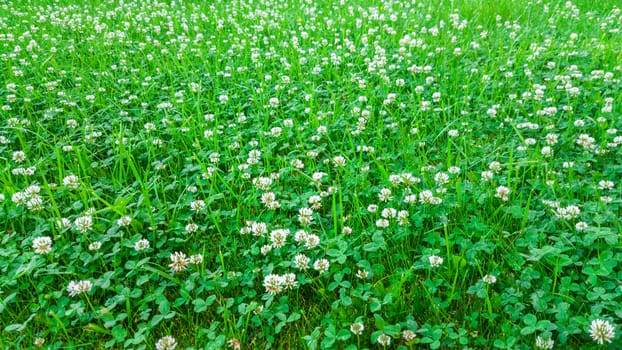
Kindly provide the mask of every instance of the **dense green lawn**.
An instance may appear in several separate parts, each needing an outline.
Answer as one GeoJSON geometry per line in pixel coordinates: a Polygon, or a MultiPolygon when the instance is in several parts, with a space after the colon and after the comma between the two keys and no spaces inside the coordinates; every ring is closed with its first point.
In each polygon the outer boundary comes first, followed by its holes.
{"type": "Polygon", "coordinates": [[[620,107],[622,59],[622,15],[618,1],[390,1],[364,0],[106,1],[47,1],[0,1],[0,349],[26,349],[219,349],[620,349],[622,317],[622,111],[620,107]]]}

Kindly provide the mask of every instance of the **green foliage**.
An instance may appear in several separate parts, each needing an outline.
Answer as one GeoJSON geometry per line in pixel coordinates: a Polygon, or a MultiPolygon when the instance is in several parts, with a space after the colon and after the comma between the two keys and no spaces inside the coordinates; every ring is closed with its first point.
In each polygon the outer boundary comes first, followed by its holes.
{"type": "Polygon", "coordinates": [[[174,349],[373,349],[478,349],[621,348],[622,291],[621,198],[622,163],[620,53],[622,15],[616,1],[362,1],[141,1],[2,3],[0,11],[0,249],[0,348],[174,349]]]}

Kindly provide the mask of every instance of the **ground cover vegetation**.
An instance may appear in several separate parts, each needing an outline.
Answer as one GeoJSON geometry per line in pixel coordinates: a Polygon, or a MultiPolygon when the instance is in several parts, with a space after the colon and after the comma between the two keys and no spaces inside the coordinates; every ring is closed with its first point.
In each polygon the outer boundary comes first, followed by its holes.
{"type": "Polygon", "coordinates": [[[0,347],[4,349],[219,349],[621,349],[622,307],[621,196],[622,192],[621,37],[622,14],[617,1],[473,1],[390,0],[81,1],[0,1],[0,347]]]}

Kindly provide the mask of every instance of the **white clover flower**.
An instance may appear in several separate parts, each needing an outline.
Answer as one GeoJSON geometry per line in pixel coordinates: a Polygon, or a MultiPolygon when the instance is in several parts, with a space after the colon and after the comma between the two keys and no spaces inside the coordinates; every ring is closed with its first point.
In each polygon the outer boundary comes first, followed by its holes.
{"type": "Polygon", "coordinates": [[[134,249],[137,251],[141,251],[149,248],[150,246],[150,244],[148,240],[144,239],[139,239],[134,245],[134,249]]]}
{"type": "Polygon", "coordinates": [[[33,242],[32,246],[37,254],[46,254],[50,252],[51,252],[52,239],[48,236],[44,236],[42,237],[38,237],[33,240],[33,242]]]}
{"type": "Polygon", "coordinates": [[[404,203],[409,204],[413,204],[417,202],[418,200],[418,198],[416,194],[409,194],[404,197],[404,203]]]}
{"type": "Polygon", "coordinates": [[[599,180],[599,188],[602,190],[609,190],[615,187],[615,183],[612,181],[605,180],[601,180],[600,182],[599,180]]]}
{"type": "Polygon", "coordinates": [[[382,218],[377,220],[376,221],[376,226],[380,228],[385,228],[389,226],[390,224],[389,220],[382,218]]]}
{"type": "Polygon", "coordinates": [[[285,280],[282,276],[275,274],[271,274],[264,277],[263,285],[266,290],[266,294],[267,293],[271,295],[275,295],[279,293],[283,290],[283,287],[285,280]]]}
{"type": "Polygon", "coordinates": [[[74,224],[75,228],[82,233],[85,233],[92,228],[93,222],[92,217],[87,215],[83,216],[82,216],[75,219],[74,224]]]}
{"type": "Polygon", "coordinates": [[[497,173],[501,170],[501,166],[500,162],[496,161],[494,161],[489,164],[489,169],[494,172],[497,173]]]}
{"type": "Polygon", "coordinates": [[[553,153],[552,148],[550,146],[546,146],[541,149],[541,154],[545,157],[551,157],[553,153]]]}
{"type": "Polygon", "coordinates": [[[432,204],[436,205],[442,203],[442,199],[434,196],[433,192],[429,190],[425,190],[419,193],[419,202],[422,204],[432,204]]]}
{"type": "Polygon", "coordinates": [[[27,187],[26,187],[23,192],[27,197],[34,197],[39,195],[41,189],[40,188],[38,185],[31,185],[27,187]]]}
{"type": "Polygon", "coordinates": [[[391,338],[390,336],[383,333],[383,334],[380,335],[377,340],[379,344],[385,347],[389,346],[391,342],[391,338]]]}
{"type": "Polygon", "coordinates": [[[13,151],[12,157],[13,161],[17,163],[22,163],[25,161],[26,157],[26,156],[25,152],[21,151],[15,151],[14,153],[13,151]]]}
{"type": "Polygon", "coordinates": [[[273,247],[272,245],[266,244],[260,248],[260,250],[261,254],[265,256],[266,255],[272,251],[273,247]]]}
{"type": "Polygon", "coordinates": [[[30,198],[26,203],[26,205],[30,211],[39,211],[43,210],[43,198],[38,195],[34,195],[30,197],[30,198]]]}
{"type": "Polygon", "coordinates": [[[241,345],[240,341],[236,338],[231,338],[233,339],[228,340],[227,344],[229,348],[231,348],[234,350],[241,350],[241,345]]]}
{"type": "Polygon", "coordinates": [[[576,143],[586,149],[593,149],[594,147],[595,139],[589,135],[587,134],[580,134],[577,139],[576,143]]]}
{"type": "Polygon", "coordinates": [[[546,143],[549,145],[554,145],[558,143],[558,139],[559,135],[558,134],[550,133],[545,136],[546,143]]]}
{"type": "Polygon", "coordinates": [[[382,188],[384,189],[381,189],[379,194],[378,195],[378,199],[382,202],[387,202],[393,198],[391,190],[387,188],[382,188]]]}
{"type": "Polygon", "coordinates": [[[276,199],[276,195],[272,192],[266,192],[262,194],[261,199],[262,204],[266,205],[267,208],[272,210],[280,208],[280,204],[276,199]]]}
{"type": "Polygon", "coordinates": [[[504,186],[498,186],[496,189],[495,197],[499,198],[503,201],[508,201],[508,196],[511,191],[510,190],[510,189],[504,186]]]}
{"type": "Polygon", "coordinates": [[[64,186],[65,186],[70,189],[75,189],[79,188],[80,184],[78,177],[74,175],[70,175],[65,177],[64,177],[62,181],[64,186]]]}
{"type": "Polygon", "coordinates": [[[185,270],[189,262],[189,260],[183,252],[175,252],[170,254],[170,258],[171,262],[169,266],[173,272],[179,272],[185,270]]]}
{"type": "Polygon", "coordinates": [[[359,269],[358,271],[357,269],[356,277],[360,279],[365,279],[369,277],[369,272],[367,270],[363,270],[359,269]]]}
{"type": "Polygon", "coordinates": [[[149,122],[144,124],[144,129],[148,132],[150,132],[156,130],[156,127],[154,123],[149,122]]]}
{"type": "Polygon", "coordinates": [[[271,245],[275,248],[280,248],[284,246],[285,244],[290,231],[289,229],[279,229],[272,231],[270,234],[270,239],[271,245]]]}
{"type": "Polygon", "coordinates": [[[600,319],[596,319],[591,322],[590,329],[590,337],[599,344],[603,344],[605,342],[611,343],[611,341],[615,335],[615,329],[613,325],[609,321],[600,319]]]}
{"type": "Polygon", "coordinates": [[[250,226],[251,228],[251,232],[252,232],[254,236],[261,236],[267,233],[268,232],[267,225],[266,223],[260,222],[252,222],[250,226]]]}
{"type": "Polygon", "coordinates": [[[305,248],[310,249],[312,249],[318,246],[320,242],[319,236],[318,236],[314,234],[307,234],[306,238],[305,239],[305,248]]]}
{"type": "Polygon", "coordinates": [[[193,211],[198,212],[205,208],[206,205],[204,201],[202,200],[195,200],[190,202],[190,207],[193,211]]]}
{"type": "Polygon", "coordinates": [[[353,334],[357,335],[361,335],[363,332],[365,328],[362,322],[356,322],[350,325],[350,330],[353,334]]]}
{"type": "Polygon", "coordinates": [[[312,213],[313,215],[313,210],[310,208],[300,208],[298,212],[299,212],[298,218],[299,222],[303,225],[309,225],[313,220],[312,213]]]}
{"type": "Polygon", "coordinates": [[[487,274],[482,279],[483,282],[487,284],[492,284],[496,283],[497,279],[497,277],[496,276],[487,274]]]}
{"type": "Polygon", "coordinates": [[[91,251],[96,251],[100,249],[102,244],[101,242],[97,241],[96,241],[89,244],[88,249],[91,251]]]}
{"type": "Polygon", "coordinates": [[[332,159],[333,163],[336,167],[343,167],[346,165],[346,161],[345,157],[341,156],[337,156],[332,159]]]}
{"type": "Polygon", "coordinates": [[[321,274],[329,270],[330,264],[328,260],[324,259],[318,259],[320,260],[316,260],[313,265],[314,270],[318,271],[321,274]]]}
{"type": "Polygon", "coordinates": [[[176,339],[171,336],[167,336],[160,338],[157,342],[155,346],[156,350],[174,350],[177,346],[177,344],[176,339]]]}
{"type": "Polygon", "coordinates": [[[392,185],[396,187],[397,186],[402,182],[402,177],[399,175],[393,174],[389,176],[389,180],[392,184],[392,185]]]}
{"type": "Polygon", "coordinates": [[[190,256],[187,263],[197,265],[202,263],[203,262],[203,258],[202,254],[197,254],[190,256]]]}
{"type": "Polygon", "coordinates": [[[574,205],[571,205],[565,208],[565,210],[566,218],[571,219],[577,218],[581,211],[579,207],[574,205]]]}
{"type": "Polygon", "coordinates": [[[302,230],[299,230],[295,232],[294,236],[294,240],[298,243],[305,242],[307,238],[308,234],[306,231],[302,230]]]}
{"type": "Polygon", "coordinates": [[[537,336],[536,341],[536,348],[546,350],[553,349],[554,344],[554,340],[553,340],[549,338],[542,338],[541,336],[537,336]]]}
{"type": "Polygon", "coordinates": [[[487,182],[491,180],[494,176],[494,173],[491,171],[482,171],[481,176],[481,181],[483,182],[487,182]]]}
{"type": "Polygon", "coordinates": [[[84,293],[88,293],[92,288],[92,284],[90,281],[86,280],[78,281],[78,282],[71,280],[67,288],[67,291],[70,297],[73,297],[80,294],[84,293]]]}
{"type": "Polygon", "coordinates": [[[294,289],[297,285],[296,275],[293,273],[289,273],[282,276],[283,280],[283,286],[285,290],[294,289]]]}
{"type": "Polygon", "coordinates": [[[438,172],[440,173],[435,174],[434,181],[439,185],[443,185],[449,182],[449,178],[448,174],[442,172],[438,172]]]}
{"type": "Polygon", "coordinates": [[[327,175],[326,173],[322,172],[314,172],[312,175],[313,182],[318,185],[321,183],[323,177],[327,175]]]}
{"type": "Polygon", "coordinates": [[[263,191],[265,191],[269,190],[271,185],[272,185],[273,181],[270,177],[259,177],[252,180],[253,185],[257,187],[259,189],[263,191]]]}
{"type": "Polygon", "coordinates": [[[433,267],[437,267],[443,264],[443,258],[435,255],[432,255],[428,257],[428,260],[432,268],[433,267]]]}
{"type": "Polygon", "coordinates": [[[402,339],[403,337],[404,341],[409,342],[416,338],[416,333],[411,330],[407,330],[409,329],[402,331],[402,339]]]}
{"type": "Polygon", "coordinates": [[[199,226],[197,224],[193,223],[190,223],[185,226],[185,231],[188,233],[193,233],[197,231],[198,231],[199,226]]]}
{"type": "Polygon", "coordinates": [[[305,271],[303,270],[307,270],[309,266],[310,258],[303,254],[299,254],[294,257],[294,266],[299,269],[305,271]]]}
{"type": "Polygon", "coordinates": [[[259,163],[261,154],[261,151],[257,150],[251,150],[249,153],[246,163],[250,165],[256,164],[259,163]]]}
{"type": "Polygon", "coordinates": [[[28,203],[28,196],[23,192],[15,192],[11,197],[11,201],[16,204],[18,205],[22,205],[26,204],[27,201],[28,203]]]}
{"type": "Polygon", "coordinates": [[[129,216],[123,216],[116,221],[117,225],[121,227],[128,226],[131,224],[132,218],[129,216]]]}
{"type": "Polygon", "coordinates": [[[381,211],[381,215],[383,218],[388,219],[395,218],[397,215],[397,210],[394,208],[386,208],[381,211]]]}
{"type": "Polygon", "coordinates": [[[272,127],[270,131],[270,135],[274,137],[279,137],[282,133],[282,129],[279,127],[272,127]]]}
{"type": "Polygon", "coordinates": [[[71,227],[71,222],[69,219],[65,218],[61,218],[56,221],[56,224],[59,229],[63,229],[71,227]]]}
{"type": "Polygon", "coordinates": [[[315,210],[319,210],[322,206],[321,200],[322,202],[322,197],[318,195],[313,195],[308,199],[308,203],[311,205],[311,209],[315,210]]]}

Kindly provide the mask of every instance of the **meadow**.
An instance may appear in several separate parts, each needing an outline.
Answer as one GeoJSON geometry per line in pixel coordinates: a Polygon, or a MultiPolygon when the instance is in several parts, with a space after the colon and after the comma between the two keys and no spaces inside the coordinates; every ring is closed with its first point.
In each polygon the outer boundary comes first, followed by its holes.
{"type": "Polygon", "coordinates": [[[519,349],[622,349],[622,107],[622,43],[620,2],[612,0],[282,0],[148,1],[6,0],[0,8],[0,349],[519,349]]]}

